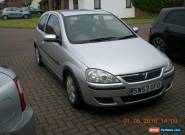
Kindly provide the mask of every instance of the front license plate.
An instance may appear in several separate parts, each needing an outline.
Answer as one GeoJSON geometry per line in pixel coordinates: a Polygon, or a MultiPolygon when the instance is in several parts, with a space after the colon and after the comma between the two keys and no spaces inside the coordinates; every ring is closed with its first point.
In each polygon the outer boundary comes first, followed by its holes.
{"type": "Polygon", "coordinates": [[[139,88],[131,88],[129,91],[129,95],[137,95],[149,92],[156,90],[161,88],[162,84],[161,86],[161,82],[156,82],[154,83],[150,83],[152,84],[145,85],[139,88]]]}

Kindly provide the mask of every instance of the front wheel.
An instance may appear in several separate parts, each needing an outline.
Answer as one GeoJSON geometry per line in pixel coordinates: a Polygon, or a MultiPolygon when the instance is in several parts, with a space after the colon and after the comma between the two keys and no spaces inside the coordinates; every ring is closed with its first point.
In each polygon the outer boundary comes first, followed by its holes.
{"type": "Polygon", "coordinates": [[[167,49],[166,47],[167,47],[165,40],[161,37],[154,37],[151,41],[152,44],[159,50],[165,53],[166,53],[167,49]]]}
{"type": "Polygon", "coordinates": [[[40,53],[38,47],[35,47],[35,53],[36,61],[37,65],[42,66],[43,66],[43,64],[40,53]]]}
{"type": "Polygon", "coordinates": [[[80,92],[80,89],[78,83],[75,79],[73,75],[71,73],[67,73],[65,81],[65,87],[67,92],[67,96],[70,103],[73,107],[78,109],[82,107],[83,104],[80,92]]]}
{"type": "Polygon", "coordinates": [[[30,16],[26,14],[22,17],[25,19],[28,19],[29,17],[30,16]]]}

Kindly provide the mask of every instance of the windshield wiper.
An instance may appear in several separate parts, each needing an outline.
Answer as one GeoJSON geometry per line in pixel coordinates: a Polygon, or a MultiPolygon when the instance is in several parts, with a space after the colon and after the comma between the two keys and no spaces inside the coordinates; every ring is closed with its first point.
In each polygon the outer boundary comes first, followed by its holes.
{"type": "Polygon", "coordinates": [[[92,39],[85,41],[88,42],[93,42],[104,41],[108,41],[113,40],[118,38],[116,37],[102,37],[100,38],[92,39]]]}
{"type": "Polygon", "coordinates": [[[83,41],[77,41],[76,43],[80,44],[87,43],[97,42],[106,41],[119,40],[131,38],[138,37],[134,35],[127,35],[129,36],[119,37],[104,37],[92,39],[83,41]]]}
{"type": "Polygon", "coordinates": [[[134,35],[127,35],[129,36],[117,37],[117,40],[127,39],[132,38],[136,38],[138,36],[134,35]]]}

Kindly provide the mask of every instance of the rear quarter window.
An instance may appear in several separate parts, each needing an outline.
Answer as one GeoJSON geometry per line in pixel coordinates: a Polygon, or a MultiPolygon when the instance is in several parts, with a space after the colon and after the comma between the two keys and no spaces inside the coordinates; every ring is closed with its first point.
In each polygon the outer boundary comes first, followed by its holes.
{"type": "Polygon", "coordinates": [[[169,13],[165,19],[165,23],[177,25],[185,27],[185,10],[175,10],[177,11],[173,11],[169,13]]]}

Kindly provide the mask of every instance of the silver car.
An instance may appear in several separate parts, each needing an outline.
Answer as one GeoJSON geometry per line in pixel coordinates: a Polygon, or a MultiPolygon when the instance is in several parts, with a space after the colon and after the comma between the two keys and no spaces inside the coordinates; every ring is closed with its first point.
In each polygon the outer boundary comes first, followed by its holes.
{"type": "Polygon", "coordinates": [[[32,108],[28,105],[26,103],[24,97],[23,92],[18,79],[15,74],[15,73],[10,70],[6,68],[0,67],[0,135],[36,135],[34,121],[33,112],[32,108]]]}
{"type": "Polygon", "coordinates": [[[105,11],[83,10],[76,10],[72,11],[51,11],[44,13],[41,17],[36,31],[36,35],[34,43],[36,56],[37,65],[45,65],[51,69],[60,79],[64,81],[69,101],[73,107],[80,107],[84,102],[89,105],[96,106],[120,106],[144,101],[158,97],[168,91],[172,86],[174,75],[174,68],[169,59],[166,55],[156,49],[137,35],[138,28],[135,27],[132,29],[119,19],[110,13],[105,11]]]}
{"type": "Polygon", "coordinates": [[[9,8],[4,8],[2,11],[1,15],[2,19],[6,20],[10,18],[25,18],[26,19],[30,18],[31,15],[29,11],[25,11],[19,8],[15,7],[7,7],[9,8]]]}

